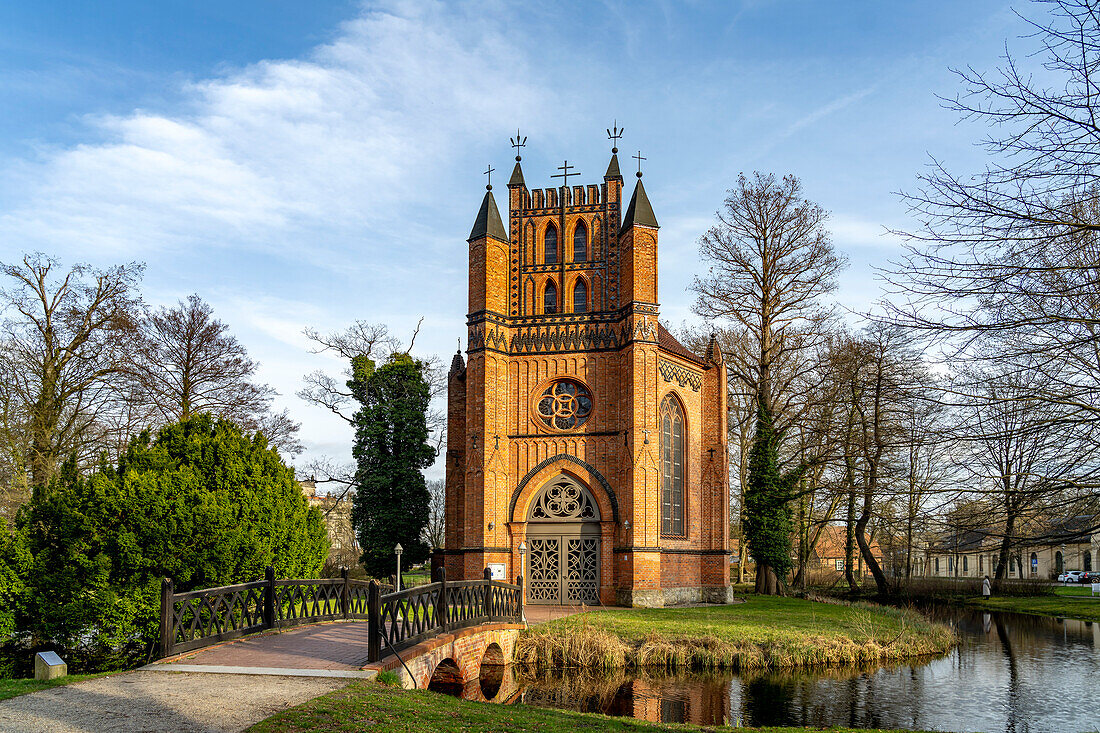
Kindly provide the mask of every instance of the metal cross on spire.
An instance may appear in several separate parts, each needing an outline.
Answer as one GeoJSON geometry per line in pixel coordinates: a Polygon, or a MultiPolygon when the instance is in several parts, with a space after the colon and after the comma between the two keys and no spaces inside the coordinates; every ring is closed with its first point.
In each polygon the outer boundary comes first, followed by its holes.
{"type": "Polygon", "coordinates": [[[490,164],[484,174],[488,176],[487,181],[486,190],[491,191],[492,190],[491,181],[491,173],[495,171],[490,164]]]}
{"type": "Polygon", "coordinates": [[[521,160],[521,148],[526,146],[527,136],[521,136],[519,128],[517,128],[517,132],[515,138],[510,138],[511,145],[516,151],[516,160],[517,162],[521,160]]]}
{"type": "Polygon", "coordinates": [[[613,128],[607,130],[608,139],[613,141],[613,147],[612,151],[615,155],[618,151],[617,145],[622,136],[626,128],[617,128],[617,118],[613,124],[613,128]]]}
{"type": "Polygon", "coordinates": [[[577,175],[581,175],[578,173],[572,173],[568,171],[575,166],[569,165],[567,160],[565,160],[562,166],[557,167],[564,172],[561,174],[555,174],[550,177],[563,177],[563,187],[568,188],[568,177],[577,175]]]}
{"type": "Polygon", "coordinates": [[[638,161],[638,170],[636,175],[639,179],[643,176],[641,168],[642,161],[646,160],[648,159],[640,155],[640,149],[636,155],[632,157],[638,161]]]}

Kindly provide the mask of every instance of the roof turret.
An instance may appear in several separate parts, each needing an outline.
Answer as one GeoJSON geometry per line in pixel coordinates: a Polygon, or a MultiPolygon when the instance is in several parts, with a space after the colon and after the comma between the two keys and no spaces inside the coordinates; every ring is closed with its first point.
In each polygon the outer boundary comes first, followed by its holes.
{"type": "Polygon", "coordinates": [[[480,209],[468,239],[470,241],[489,236],[504,242],[508,242],[508,237],[504,227],[494,198],[491,190],[491,186],[487,186],[487,190],[480,209]]]}
{"type": "Polygon", "coordinates": [[[637,225],[659,228],[658,224],[639,175],[639,179],[624,217],[621,227],[624,230],[637,225]]]}

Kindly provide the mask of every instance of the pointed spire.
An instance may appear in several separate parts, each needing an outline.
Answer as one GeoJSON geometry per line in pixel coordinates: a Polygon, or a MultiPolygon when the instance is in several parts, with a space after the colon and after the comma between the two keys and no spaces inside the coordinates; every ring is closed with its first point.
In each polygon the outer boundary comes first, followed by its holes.
{"type": "Polygon", "coordinates": [[[605,180],[615,178],[622,178],[619,167],[617,156],[617,154],[613,153],[606,172],[604,176],[605,180]]]}
{"type": "Polygon", "coordinates": [[[460,349],[453,357],[449,373],[449,377],[452,377],[461,372],[465,367],[464,361],[460,349]]]}
{"type": "Polygon", "coordinates": [[[642,182],[639,176],[637,184],[621,225],[621,229],[625,230],[635,225],[641,225],[655,228],[659,227],[642,182]]]}
{"type": "Polygon", "coordinates": [[[489,236],[504,242],[508,242],[508,237],[504,227],[490,186],[487,190],[480,209],[468,239],[470,241],[489,236]]]}
{"type": "Polygon", "coordinates": [[[723,355],[721,349],[716,340],[716,336],[713,332],[710,336],[704,355],[704,361],[714,364],[720,364],[723,360],[723,355]]]}
{"type": "Polygon", "coordinates": [[[521,168],[521,165],[519,161],[520,156],[516,156],[517,161],[508,184],[509,187],[516,186],[525,186],[525,182],[521,168]]]}

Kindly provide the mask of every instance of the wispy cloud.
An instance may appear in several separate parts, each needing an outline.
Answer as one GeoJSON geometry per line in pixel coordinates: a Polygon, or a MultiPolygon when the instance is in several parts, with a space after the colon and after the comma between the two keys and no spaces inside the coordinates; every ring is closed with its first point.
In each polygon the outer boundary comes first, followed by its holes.
{"type": "Polygon", "coordinates": [[[786,138],[803,129],[812,125],[826,117],[863,99],[875,91],[875,86],[870,86],[838,98],[824,105],[820,106],[796,120],[779,133],[779,138],[786,138]]]}

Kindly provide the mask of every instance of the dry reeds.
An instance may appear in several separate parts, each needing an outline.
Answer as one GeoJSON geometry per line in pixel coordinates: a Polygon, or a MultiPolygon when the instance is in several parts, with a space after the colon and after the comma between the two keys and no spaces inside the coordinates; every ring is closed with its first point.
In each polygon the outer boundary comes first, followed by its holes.
{"type": "Polygon", "coordinates": [[[732,670],[739,671],[881,664],[942,653],[954,646],[955,636],[947,627],[931,623],[911,611],[855,604],[850,634],[816,634],[792,631],[760,640],[729,638],[714,635],[672,636],[653,632],[639,639],[624,639],[588,619],[583,624],[549,625],[527,631],[520,638],[516,648],[516,660],[539,670],[564,669],[607,671],[629,669],[652,670],[732,670]]]}

